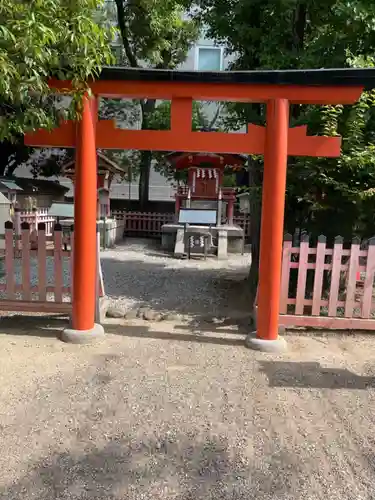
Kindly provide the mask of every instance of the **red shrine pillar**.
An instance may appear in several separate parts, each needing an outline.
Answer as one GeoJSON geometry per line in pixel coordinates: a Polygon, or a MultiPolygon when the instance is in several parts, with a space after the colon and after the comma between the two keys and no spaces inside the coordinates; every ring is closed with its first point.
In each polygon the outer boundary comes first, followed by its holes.
{"type": "Polygon", "coordinates": [[[257,338],[249,341],[253,347],[257,347],[263,350],[283,350],[285,342],[278,338],[279,310],[281,277],[283,237],[285,198],[287,167],[289,116],[289,102],[285,99],[278,99],[267,102],[265,155],[264,159],[264,173],[262,207],[259,282],[259,299],[257,317],[257,338]]]}
{"type": "Polygon", "coordinates": [[[82,119],[77,125],[77,149],[75,175],[74,215],[73,307],[72,320],[72,329],[67,329],[63,331],[62,340],[79,343],[89,342],[89,337],[91,338],[103,335],[104,329],[95,323],[97,276],[97,237],[96,233],[97,197],[97,158],[95,133],[97,117],[97,100],[86,95],[82,101],[82,119]]]}

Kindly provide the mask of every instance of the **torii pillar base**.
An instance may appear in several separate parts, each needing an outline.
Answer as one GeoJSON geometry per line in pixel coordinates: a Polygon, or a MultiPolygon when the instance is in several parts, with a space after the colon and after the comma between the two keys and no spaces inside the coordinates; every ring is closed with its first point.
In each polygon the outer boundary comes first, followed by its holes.
{"type": "Polygon", "coordinates": [[[276,340],[265,340],[258,337],[256,331],[252,332],[246,337],[245,342],[246,347],[255,350],[267,353],[284,353],[287,349],[287,343],[284,338],[279,335],[285,333],[285,328],[279,326],[279,334],[276,340]]]}
{"type": "Polygon", "coordinates": [[[105,338],[105,334],[103,326],[99,324],[94,324],[94,327],[89,330],[78,330],[70,328],[64,329],[61,333],[59,337],[61,341],[68,343],[79,344],[91,344],[96,342],[101,341],[105,338]]]}

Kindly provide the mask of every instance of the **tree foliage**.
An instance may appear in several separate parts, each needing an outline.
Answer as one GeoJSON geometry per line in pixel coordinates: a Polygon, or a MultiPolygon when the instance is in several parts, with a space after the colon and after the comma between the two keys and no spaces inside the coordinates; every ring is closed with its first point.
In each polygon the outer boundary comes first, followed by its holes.
{"type": "MultiPolygon", "coordinates": [[[[371,66],[375,47],[375,3],[370,0],[241,0],[202,0],[199,4],[198,17],[208,26],[208,35],[227,46],[233,60],[231,67],[237,70],[325,68],[361,66],[371,66]]],[[[305,230],[315,236],[321,233],[331,236],[341,234],[349,239],[355,234],[364,237],[374,234],[374,190],[375,186],[374,125],[375,112],[374,92],[364,94],[360,101],[353,106],[329,106],[323,107],[295,105],[291,107],[291,125],[307,124],[309,134],[343,135],[342,156],[337,159],[315,158],[289,158],[286,200],[286,230],[292,232],[297,228],[305,230]]],[[[249,157],[249,171],[252,182],[250,188],[252,208],[252,236],[255,252],[251,272],[253,289],[257,282],[260,204],[260,199],[263,165],[261,157],[249,157]]],[[[264,124],[264,106],[258,105],[229,103],[224,125],[228,128],[239,128],[250,122],[264,124]]]]}
{"type": "Polygon", "coordinates": [[[1,0],[0,5],[0,64],[1,68],[0,91],[0,128],[1,174],[5,173],[8,167],[8,174],[18,162],[28,157],[30,150],[22,148],[22,137],[25,132],[39,128],[52,128],[60,117],[66,113],[63,107],[55,105],[56,98],[52,95],[48,86],[48,79],[52,76],[72,80],[74,87],[71,111],[74,112],[74,102],[79,98],[88,78],[97,76],[103,64],[112,62],[112,55],[109,44],[111,37],[111,31],[100,27],[96,22],[97,9],[102,2],[98,0],[78,0],[70,2],[63,0],[1,0]]]}
{"type": "MultiPolygon", "coordinates": [[[[199,33],[199,22],[186,16],[186,0],[134,0],[130,3],[126,0],[115,0],[117,22],[124,51],[125,64],[132,67],[149,67],[159,69],[174,69],[185,61],[189,48],[197,40],[199,33]]],[[[155,126],[155,121],[160,121],[162,117],[165,125],[168,113],[163,104],[159,106],[155,99],[146,98],[135,102],[140,107],[140,129],[149,130],[155,126]]],[[[142,206],[148,202],[150,170],[154,154],[150,151],[141,151],[139,155],[139,200],[142,206]]]]}

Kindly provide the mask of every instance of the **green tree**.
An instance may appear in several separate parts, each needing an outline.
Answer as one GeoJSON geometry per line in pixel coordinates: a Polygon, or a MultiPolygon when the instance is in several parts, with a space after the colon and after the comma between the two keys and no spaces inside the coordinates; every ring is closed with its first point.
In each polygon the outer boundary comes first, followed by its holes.
{"type": "MultiPolygon", "coordinates": [[[[126,0],[115,0],[116,8],[117,22],[122,42],[125,64],[133,68],[148,67],[159,69],[174,69],[185,61],[189,48],[196,40],[199,34],[199,24],[196,20],[189,18],[185,15],[187,4],[182,0],[134,0],[130,2],[126,0]]],[[[139,200],[142,207],[148,202],[150,170],[153,156],[152,151],[141,151],[139,161],[139,200]]],[[[138,101],[140,112],[140,128],[144,130],[153,129],[155,120],[154,112],[158,106],[155,99],[151,99],[147,98],[138,101]]],[[[161,107],[156,115],[160,117],[161,107]]],[[[167,118],[168,113],[164,113],[164,118],[167,118]]]]}
{"type": "MultiPolygon", "coordinates": [[[[200,4],[199,17],[208,27],[208,35],[226,45],[233,58],[231,70],[323,68],[372,65],[370,58],[375,50],[375,4],[369,0],[265,0],[202,0],[200,4]]],[[[343,134],[343,155],[340,159],[290,158],[289,162],[286,201],[286,230],[293,232],[297,227],[315,235],[322,233],[331,236],[340,233],[350,238],[353,233],[367,235],[374,230],[373,216],[374,206],[373,198],[374,176],[374,97],[372,93],[365,95],[356,106],[335,107],[291,106],[291,125],[308,124],[309,133],[343,134]],[[327,224],[328,216],[333,223],[327,224]]],[[[249,170],[251,201],[252,241],[252,263],[249,277],[251,293],[254,298],[258,277],[261,188],[264,160],[260,157],[249,157],[249,170]]],[[[264,124],[264,105],[228,104],[225,122],[225,127],[238,129],[250,122],[264,124]]]]}
{"type": "Polygon", "coordinates": [[[0,62],[1,68],[0,91],[0,175],[11,174],[18,165],[29,157],[31,151],[23,146],[23,133],[40,128],[52,128],[62,116],[66,116],[67,110],[56,104],[56,98],[52,95],[48,86],[48,78],[52,76],[72,80],[74,87],[71,112],[75,114],[75,103],[79,98],[88,78],[97,76],[100,72],[103,63],[109,64],[113,58],[110,47],[111,31],[96,24],[95,16],[102,2],[98,0],[77,0],[73,2],[62,0],[1,0],[0,5],[0,62]]]}

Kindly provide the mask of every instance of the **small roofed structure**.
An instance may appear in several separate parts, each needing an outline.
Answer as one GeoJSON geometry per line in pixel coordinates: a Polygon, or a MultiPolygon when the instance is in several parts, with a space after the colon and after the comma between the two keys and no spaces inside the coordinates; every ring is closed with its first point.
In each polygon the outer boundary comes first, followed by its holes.
{"type": "Polygon", "coordinates": [[[33,208],[49,208],[54,201],[63,201],[66,194],[69,190],[68,188],[59,184],[59,182],[47,179],[36,179],[25,177],[0,177],[0,192],[6,195],[13,205],[17,205],[18,208],[22,210],[30,210],[33,208]]]}
{"type": "Polygon", "coordinates": [[[184,169],[188,171],[188,179],[187,186],[179,186],[176,195],[175,213],[177,218],[181,207],[185,206],[187,207],[191,206],[191,201],[195,205],[203,206],[203,201],[216,201],[221,200],[226,203],[227,207],[225,214],[218,213],[219,218],[218,223],[220,226],[222,214],[224,215],[228,225],[233,226],[234,204],[236,200],[235,189],[223,187],[224,173],[225,168],[229,167],[235,170],[243,167],[246,162],[246,156],[241,154],[196,153],[172,152],[166,156],[168,162],[177,170],[182,170],[184,169]]]}
{"type": "MultiPolygon", "coordinates": [[[[109,194],[112,181],[115,175],[123,176],[127,171],[123,169],[101,152],[97,152],[97,218],[100,219],[109,217],[110,213],[110,199],[109,194]]],[[[71,179],[74,185],[75,175],[75,159],[72,159],[62,166],[62,175],[71,179]]]]}

